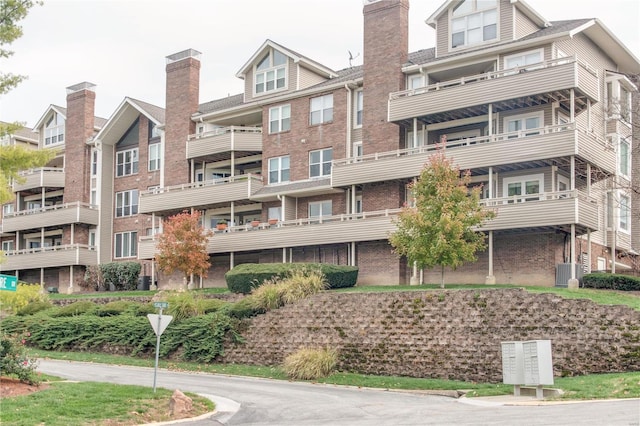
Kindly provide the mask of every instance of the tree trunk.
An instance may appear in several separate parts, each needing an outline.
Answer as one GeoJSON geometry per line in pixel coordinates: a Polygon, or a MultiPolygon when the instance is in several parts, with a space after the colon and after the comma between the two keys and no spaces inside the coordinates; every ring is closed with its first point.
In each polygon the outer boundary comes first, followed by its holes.
{"type": "Polygon", "coordinates": [[[444,265],[441,265],[441,281],[440,288],[443,289],[445,288],[444,273],[444,265]]]}

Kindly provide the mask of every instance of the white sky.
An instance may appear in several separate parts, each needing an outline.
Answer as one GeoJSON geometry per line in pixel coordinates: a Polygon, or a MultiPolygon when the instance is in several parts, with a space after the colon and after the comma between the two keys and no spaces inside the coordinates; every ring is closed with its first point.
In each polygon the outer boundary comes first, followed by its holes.
{"type": "MultiPolygon", "coordinates": [[[[29,79],[0,99],[0,121],[25,121],[28,127],[35,125],[50,104],[65,106],[66,87],[84,81],[96,84],[96,115],[109,118],[126,95],[164,107],[165,79],[165,56],[191,47],[201,52],[200,103],[242,92],[242,81],[234,76],[267,38],[336,70],[348,67],[348,50],[357,55],[362,53],[362,0],[44,0],[44,5],[34,7],[22,23],[24,35],[9,47],[16,52],[12,58],[0,60],[0,71],[29,75],[29,79]]],[[[598,17],[636,56],[640,58],[640,0],[525,0],[548,21],[598,17]]],[[[435,31],[424,22],[445,0],[410,0],[410,51],[433,47],[435,31]]],[[[361,56],[352,63],[360,66],[361,56]]]]}

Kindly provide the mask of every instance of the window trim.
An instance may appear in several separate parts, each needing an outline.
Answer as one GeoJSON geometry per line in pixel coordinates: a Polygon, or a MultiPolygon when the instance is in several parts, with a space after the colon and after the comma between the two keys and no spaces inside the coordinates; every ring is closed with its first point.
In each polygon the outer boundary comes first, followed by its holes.
{"type": "Polygon", "coordinates": [[[161,166],[162,155],[161,144],[160,142],[156,142],[148,145],[148,171],[156,171],[160,170],[161,166]]]}
{"type": "Polygon", "coordinates": [[[313,201],[308,203],[308,210],[307,214],[309,219],[317,219],[322,220],[323,218],[332,216],[333,206],[332,200],[331,199],[327,200],[313,201]],[[319,206],[319,215],[311,215],[311,210],[312,206],[319,206]],[[329,214],[324,213],[324,207],[328,206],[329,210],[329,214]]]}
{"type": "MultiPolygon", "coordinates": [[[[517,68],[521,72],[525,71],[529,71],[541,68],[541,66],[528,66],[544,62],[544,48],[536,48],[538,49],[533,49],[516,53],[515,54],[505,55],[503,58],[503,70],[508,70],[517,68]],[[508,60],[519,57],[525,57],[535,53],[538,53],[541,60],[532,64],[525,64],[521,66],[507,68],[508,60]]],[[[515,70],[513,73],[516,74],[515,70]]]]}
{"type": "Polygon", "coordinates": [[[465,0],[472,2],[472,11],[454,17],[454,7],[449,8],[448,21],[448,46],[450,51],[475,47],[485,44],[492,43],[500,40],[500,13],[499,0],[496,0],[495,6],[493,7],[482,9],[478,9],[477,0],[465,0]],[[468,35],[469,27],[468,18],[474,15],[480,15],[480,28],[482,35],[482,40],[478,42],[470,43],[468,35]],[[454,46],[453,35],[461,32],[459,31],[453,33],[453,21],[463,19],[465,22],[463,33],[464,33],[464,43],[454,46]],[[491,25],[496,25],[495,37],[490,39],[484,39],[484,29],[491,25]],[[485,25],[484,22],[484,14],[491,11],[495,11],[496,16],[494,24],[485,25]]]}
{"type": "Polygon", "coordinates": [[[333,157],[333,149],[334,148],[330,147],[317,150],[309,151],[309,178],[313,179],[316,178],[322,178],[330,176],[332,171],[331,164],[333,157]],[[320,161],[316,163],[312,163],[312,153],[320,152],[320,161]],[[315,175],[312,174],[312,166],[318,166],[319,170],[319,174],[315,175]],[[330,151],[331,157],[328,161],[325,158],[325,153],[330,151]],[[324,166],[329,163],[329,169],[328,173],[324,173],[324,166]]]}
{"type": "Polygon", "coordinates": [[[631,144],[628,139],[619,135],[616,134],[618,141],[616,145],[617,156],[616,154],[617,170],[619,175],[626,178],[630,178],[631,170],[632,158],[632,148],[631,144]],[[626,150],[626,165],[625,170],[623,170],[622,151],[622,147],[623,145],[627,147],[626,150]]]}
{"type": "Polygon", "coordinates": [[[334,104],[333,93],[323,95],[310,98],[309,103],[309,125],[314,126],[333,122],[334,115],[333,114],[334,104]],[[322,105],[320,109],[313,110],[313,106],[314,100],[321,100],[322,105]],[[314,116],[313,114],[319,112],[320,114],[320,120],[314,123],[314,116]],[[326,107],[326,102],[329,98],[331,100],[331,104],[330,108],[326,107]],[[330,110],[330,117],[326,119],[326,114],[327,116],[330,110]]]}
{"type": "Polygon", "coordinates": [[[114,233],[114,259],[130,258],[137,257],[137,231],[124,231],[126,232],[114,233]],[[128,236],[128,240],[125,240],[124,236],[126,233],[128,236]],[[118,238],[120,238],[120,243],[118,243],[118,238]],[[128,242],[128,246],[124,245],[128,242]]]}
{"type": "Polygon", "coordinates": [[[363,89],[357,89],[354,94],[354,124],[353,128],[362,128],[363,123],[364,105],[364,96],[363,89]]]}
{"type": "Polygon", "coordinates": [[[515,202],[520,203],[530,201],[538,201],[544,193],[544,183],[545,185],[544,172],[539,174],[525,175],[519,176],[507,177],[503,178],[503,198],[505,199],[504,203],[507,204],[515,202]],[[508,194],[509,184],[513,183],[520,183],[525,190],[522,194],[515,196],[509,196],[508,194]],[[534,194],[526,194],[526,183],[538,180],[540,192],[534,194]]]}
{"type": "Polygon", "coordinates": [[[278,184],[290,182],[290,170],[291,164],[289,155],[284,155],[282,156],[269,158],[267,166],[268,168],[268,179],[269,185],[274,184],[278,184]],[[289,160],[289,167],[285,169],[282,167],[282,163],[285,158],[289,160]],[[277,160],[277,169],[271,169],[272,160],[277,160]],[[277,172],[277,181],[272,181],[271,176],[272,172],[277,172]],[[283,171],[289,170],[289,175],[286,181],[283,177],[283,171]]]}
{"type": "Polygon", "coordinates": [[[287,90],[288,86],[289,62],[289,57],[282,52],[274,48],[269,48],[266,56],[260,56],[261,59],[254,64],[253,69],[253,97],[266,95],[280,91],[287,90]],[[274,65],[274,61],[275,51],[284,56],[285,60],[284,64],[274,65]],[[267,89],[269,80],[267,79],[269,72],[273,72],[274,77],[273,81],[274,85],[273,89],[267,89]],[[284,70],[283,80],[284,80],[282,87],[278,87],[278,72],[281,68],[284,70]],[[268,57],[269,62],[269,66],[258,71],[258,65],[263,61],[265,57],[268,57]],[[259,75],[263,76],[262,84],[264,89],[262,91],[258,91],[258,77],[259,75]]]}
{"type": "Polygon", "coordinates": [[[66,119],[62,115],[55,111],[53,111],[51,116],[48,122],[45,122],[43,143],[45,147],[57,145],[64,143],[65,139],[65,127],[66,119]]]}
{"type": "Polygon", "coordinates": [[[139,201],[139,192],[136,188],[131,190],[121,191],[115,193],[115,218],[122,218],[127,217],[134,216],[138,214],[139,201]],[[129,214],[125,214],[125,209],[128,209],[129,214]],[[125,204],[128,198],[129,204],[125,204]],[[122,212],[118,213],[119,208],[122,212]],[[119,206],[120,202],[122,204],[119,206]]]}
{"type": "Polygon", "coordinates": [[[618,192],[618,214],[617,229],[626,234],[631,234],[631,200],[629,196],[625,194],[618,192]],[[623,228],[623,217],[625,225],[623,228]],[[624,199],[627,202],[623,202],[624,199]]]}
{"type": "Polygon", "coordinates": [[[285,132],[290,131],[291,127],[291,104],[285,104],[269,108],[269,126],[268,128],[269,134],[273,134],[285,132]],[[272,131],[272,124],[277,122],[277,129],[272,131]],[[274,120],[273,115],[276,110],[278,113],[278,118],[274,120]],[[286,108],[288,111],[288,115],[285,117],[283,112],[286,108]]]}
{"type": "Polygon", "coordinates": [[[509,122],[517,120],[526,122],[526,119],[533,118],[539,118],[540,125],[537,129],[544,127],[544,111],[537,111],[533,112],[507,116],[503,118],[503,133],[513,133],[518,132],[518,134],[508,138],[519,138],[537,135],[539,135],[541,131],[533,132],[527,132],[531,129],[524,128],[513,132],[508,131],[508,127],[509,122]]]}
{"type": "Polygon", "coordinates": [[[115,177],[119,177],[130,176],[138,173],[139,169],[139,147],[131,148],[130,149],[122,150],[116,152],[116,170],[115,177]],[[131,161],[128,162],[124,161],[127,153],[131,153],[131,161]],[[130,165],[130,173],[125,173],[127,165],[130,165]],[[119,171],[119,167],[122,167],[121,172],[119,171]],[[122,162],[120,162],[120,157],[122,157],[122,162]]]}

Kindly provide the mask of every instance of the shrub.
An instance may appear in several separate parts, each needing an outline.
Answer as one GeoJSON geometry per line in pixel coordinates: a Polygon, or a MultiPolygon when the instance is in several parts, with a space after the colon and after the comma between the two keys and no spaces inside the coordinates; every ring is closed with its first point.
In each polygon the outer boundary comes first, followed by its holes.
{"type": "Polygon", "coordinates": [[[83,280],[80,285],[85,288],[91,288],[97,291],[105,291],[105,283],[101,267],[101,265],[91,265],[86,268],[85,273],[83,280]]]}
{"type": "Polygon", "coordinates": [[[37,313],[43,311],[52,307],[51,301],[46,300],[36,300],[21,308],[16,311],[16,315],[23,316],[36,314],[37,313]]]}
{"type": "Polygon", "coordinates": [[[200,303],[202,312],[204,314],[206,314],[223,310],[229,303],[219,299],[211,298],[213,299],[201,299],[200,303]]]}
{"type": "Polygon", "coordinates": [[[585,288],[604,289],[627,291],[640,291],[640,278],[619,274],[597,273],[591,273],[593,274],[588,274],[583,277],[583,285],[585,288]]]}
{"type": "Polygon", "coordinates": [[[112,283],[116,290],[125,291],[136,290],[137,286],[137,283],[141,268],[140,264],[136,262],[113,262],[100,265],[100,271],[105,285],[112,283]]]}
{"type": "Polygon", "coordinates": [[[99,307],[94,302],[86,301],[77,301],[65,306],[61,307],[54,312],[52,312],[52,316],[59,317],[67,317],[76,316],[95,313],[99,307]]]}
{"type": "Polygon", "coordinates": [[[203,313],[202,308],[197,296],[196,296],[191,292],[182,292],[180,293],[175,293],[171,294],[166,298],[169,304],[168,313],[173,316],[175,320],[180,320],[200,315],[203,313]]]}
{"type": "Polygon", "coordinates": [[[145,316],[145,318],[147,314],[155,314],[158,310],[150,303],[133,303],[126,308],[125,314],[133,316],[145,316]]]}
{"type": "Polygon", "coordinates": [[[267,311],[279,308],[285,304],[284,299],[286,289],[282,282],[277,280],[270,280],[259,287],[253,290],[249,300],[254,310],[259,311],[267,311]]]}
{"type": "Polygon", "coordinates": [[[289,378],[295,379],[310,380],[326,377],[332,373],[337,363],[337,351],[328,348],[322,349],[303,348],[286,357],[282,367],[289,378]]]}
{"type": "Polygon", "coordinates": [[[135,302],[128,301],[122,300],[118,300],[109,302],[104,305],[100,306],[96,311],[96,315],[101,316],[115,316],[120,315],[128,311],[135,302]]]}
{"type": "Polygon", "coordinates": [[[0,335],[0,375],[5,376],[16,376],[20,381],[32,384],[38,384],[38,379],[35,370],[37,365],[35,360],[28,357],[26,351],[25,344],[28,333],[22,338],[15,335],[11,335],[1,332],[0,335]]]}
{"type": "Polygon", "coordinates": [[[254,307],[255,303],[253,300],[253,296],[247,296],[241,300],[231,304],[226,311],[228,314],[230,316],[237,319],[242,319],[251,317],[266,312],[263,310],[257,309],[254,307]]]}
{"type": "Polygon", "coordinates": [[[3,309],[8,309],[14,312],[16,312],[24,308],[32,302],[43,301],[49,301],[48,295],[42,293],[41,285],[37,284],[18,283],[16,291],[0,291],[0,304],[3,309]]]}
{"type": "Polygon", "coordinates": [[[325,264],[303,263],[266,263],[264,264],[242,264],[235,267],[226,273],[225,277],[229,290],[236,293],[242,293],[246,294],[250,293],[252,289],[260,286],[263,282],[277,278],[283,278],[293,271],[300,269],[320,269],[329,285],[329,288],[340,288],[353,286],[357,283],[358,268],[353,266],[325,264]]]}

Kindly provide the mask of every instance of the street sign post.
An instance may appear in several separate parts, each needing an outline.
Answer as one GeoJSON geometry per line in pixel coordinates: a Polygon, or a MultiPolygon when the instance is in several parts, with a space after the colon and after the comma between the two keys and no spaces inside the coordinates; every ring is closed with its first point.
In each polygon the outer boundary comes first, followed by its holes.
{"type": "Polygon", "coordinates": [[[162,316],[162,310],[168,308],[168,302],[154,302],[154,307],[159,308],[159,314],[148,314],[147,316],[154,331],[157,337],[156,347],[155,362],[154,374],[153,383],[153,392],[156,393],[156,386],[157,372],[159,359],[159,355],[160,337],[173,318],[172,316],[168,315],[162,316]]]}
{"type": "Polygon", "coordinates": [[[0,290],[13,291],[15,292],[17,288],[17,277],[9,275],[0,274],[0,290]]]}

